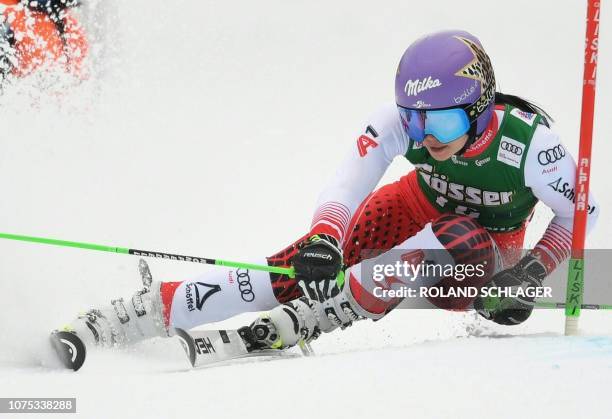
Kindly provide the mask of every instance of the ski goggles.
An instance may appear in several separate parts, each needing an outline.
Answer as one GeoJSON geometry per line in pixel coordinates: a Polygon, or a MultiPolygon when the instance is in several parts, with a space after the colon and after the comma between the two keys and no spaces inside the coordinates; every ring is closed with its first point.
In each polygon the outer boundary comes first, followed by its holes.
{"type": "Polygon", "coordinates": [[[399,111],[403,127],[408,136],[413,140],[417,142],[422,142],[427,134],[433,135],[440,142],[445,143],[449,143],[457,139],[468,132],[470,126],[470,122],[468,116],[463,108],[454,108],[438,110],[414,110],[405,108],[398,106],[399,111]]]}

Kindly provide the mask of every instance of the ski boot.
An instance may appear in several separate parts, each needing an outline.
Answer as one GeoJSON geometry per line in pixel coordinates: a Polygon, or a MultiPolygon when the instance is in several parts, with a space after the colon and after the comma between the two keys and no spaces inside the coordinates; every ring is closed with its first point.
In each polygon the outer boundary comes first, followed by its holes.
{"type": "Polygon", "coordinates": [[[316,339],[323,333],[327,333],[339,328],[343,329],[352,325],[354,321],[364,319],[353,310],[343,292],[334,297],[321,303],[304,297],[276,307],[269,312],[259,315],[251,325],[242,327],[238,331],[249,351],[267,349],[283,349],[298,345],[307,356],[310,350],[310,342],[316,339]]]}
{"type": "Polygon", "coordinates": [[[162,306],[159,289],[160,283],[154,282],[147,263],[142,258],[139,263],[139,271],[143,284],[143,288],[135,292],[127,302],[122,298],[111,300],[110,305],[98,309],[94,308],[81,314],[71,323],[58,330],[53,331],[51,335],[52,343],[60,358],[66,367],[76,370],[82,365],[85,359],[86,348],[90,348],[94,346],[105,347],[123,347],[152,337],[161,336],[168,337],[168,332],[163,321],[162,306]]]}

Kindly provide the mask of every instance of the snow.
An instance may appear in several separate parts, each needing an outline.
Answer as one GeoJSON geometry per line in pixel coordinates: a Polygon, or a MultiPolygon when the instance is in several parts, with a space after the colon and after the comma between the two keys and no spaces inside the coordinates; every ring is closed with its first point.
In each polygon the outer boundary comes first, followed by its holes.
{"type": "MultiPolygon", "coordinates": [[[[41,80],[32,79],[7,90],[1,98],[0,231],[238,260],[276,251],[303,233],[309,224],[317,194],[370,112],[381,102],[393,100],[393,76],[400,56],[407,44],[425,32],[459,26],[480,36],[491,57],[501,90],[535,99],[553,115],[567,148],[577,155],[581,87],[585,2],[532,1],[492,2],[475,0],[466,9],[461,2],[337,1],[284,2],[279,0],[251,2],[108,0],[96,3],[104,22],[96,27],[94,79],[57,95],[58,83],[40,93],[41,80]]],[[[159,418],[190,416],[231,417],[402,416],[424,418],[457,417],[609,417],[612,406],[608,393],[612,379],[611,312],[585,312],[580,322],[584,337],[563,338],[563,314],[555,310],[538,311],[526,324],[511,329],[487,324],[470,314],[401,309],[377,323],[363,322],[345,331],[324,336],[314,343],[318,357],[241,364],[191,371],[177,341],[158,339],[124,351],[91,351],[87,364],[77,373],[57,370],[46,340],[48,331],[70,321],[78,311],[130,294],[138,285],[137,258],[0,240],[0,397],[77,397],[78,417],[159,418]]],[[[605,111],[611,107],[612,38],[608,30],[608,9],[603,5],[592,186],[604,211],[587,244],[592,248],[609,248],[610,227],[605,212],[612,200],[605,179],[612,125],[605,111]]],[[[153,260],[149,263],[156,279],[187,279],[209,268],[193,264],[153,260]]],[[[526,239],[532,245],[545,227],[551,213],[540,207],[526,239]]],[[[394,180],[411,167],[398,159],[381,182],[394,180]]],[[[249,313],[223,323],[228,327],[245,324],[254,317],[249,313]]]]}

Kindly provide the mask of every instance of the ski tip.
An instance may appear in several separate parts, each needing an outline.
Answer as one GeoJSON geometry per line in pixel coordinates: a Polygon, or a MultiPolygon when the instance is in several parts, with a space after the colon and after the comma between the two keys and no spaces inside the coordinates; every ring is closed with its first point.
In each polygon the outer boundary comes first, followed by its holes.
{"type": "Polygon", "coordinates": [[[86,348],[83,342],[75,333],[67,331],[56,331],[58,330],[52,332],[50,337],[51,343],[63,365],[67,368],[76,371],[78,371],[84,363],[86,356],[86,348]]]}
{"type": "Polygon", "coordinates": [[[184,330],[179,328],[175,328],[175,332],[180,341],[183,348],[189,360],[192,367],[195,367],[196,359],[196,350],[194,341],[192,337],[184,330]]]}

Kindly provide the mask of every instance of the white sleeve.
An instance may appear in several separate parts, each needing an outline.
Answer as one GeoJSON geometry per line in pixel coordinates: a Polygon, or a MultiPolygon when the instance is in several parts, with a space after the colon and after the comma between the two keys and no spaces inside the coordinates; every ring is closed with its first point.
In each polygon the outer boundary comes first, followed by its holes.
{"type": "Polygon", "coordinates": [[[395,104],[386,104],[371,116],[358,135],[353,140],[348,154],[337,170],[332,180],[325,186],[320,195],[317,204],[317,209],[313,218],[311,229],[312,234],[324,233],[333,235],[341,244],[346,234],[351,218],[360,204],[374,189],[395,157],[406,153],[408,149],[408,140],[404,135],[397,109],[395,104]]]}
{"type": "MultiPolygon", "coordinates": [[[[534,250],[547,266],[549,273],[569,256],[571,249],[574,210],[576,165],[572,157],[567,150],[560,142],[559,137],[554,131],[543,125],[539,125],[536,130],[526,157],[524,172],[525,178],[525,185],[530,188],[535,196],[546,205],[551,208],[555,215],[541,239],[536,245],[534,250]]],[[[599,213],[599,208],[591,192],[588,198],[588,204],[587,233],[594,227],[599,213]]]]}

